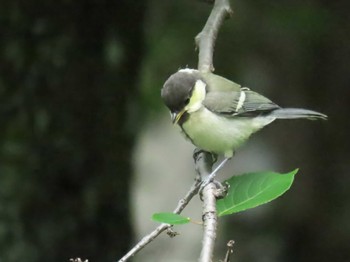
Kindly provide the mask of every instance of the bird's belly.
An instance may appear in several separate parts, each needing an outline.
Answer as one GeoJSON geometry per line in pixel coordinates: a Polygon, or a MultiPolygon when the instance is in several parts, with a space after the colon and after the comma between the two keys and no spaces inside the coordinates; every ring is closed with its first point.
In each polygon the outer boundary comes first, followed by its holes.
{"type": "Polygon", "coordinates": [[[231,157],[234,151],[249,138],[250,135],[266,125],[262,121],[256,118],[254,122],[251,118],[240,117],[232,118],[227,118],[223,116],[220,116],[211,112],[205,108],[203,108],[191,114],[189,118],[182,124],[182,129],[191,140],[193,144],[202,149],[211,152],[219,154],[223,154],[227,157],[231,157]]]}

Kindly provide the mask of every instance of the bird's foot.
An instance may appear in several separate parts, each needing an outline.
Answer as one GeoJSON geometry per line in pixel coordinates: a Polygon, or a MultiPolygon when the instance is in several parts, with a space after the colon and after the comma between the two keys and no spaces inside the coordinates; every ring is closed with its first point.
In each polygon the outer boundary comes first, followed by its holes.
{"type": "Polygon", "coordinates": [[[204,180],[200,188],[199,193],[201,200],[202,198],[202,192],[205,187],[206,186],[210,183],[212,183],[214,184],[216,189],[215,190],[214,194],[215,194],[216,199],[221,199],[225,197],[228,191],[229,186],[227,183],[223,184],[220,182],[216,180],[209,181],[205,180],[204,180]]]}
{"type": "Polygon", "coordinates": [[[207,184],[214,180],[215,177],[217,172],[221,169],[230,158],[225,158],[211,173],[204,181],[207,184]]]}
{"type": "Polygon", "coordinates": [[[203,190],[208,184],[212,182],[216,185],[217,189],[221,190],[222,191],[221,189],[225,187],[219,182],[215,180],[214,179],[216,175],[216,174],[225,164],[230,158],[225,158],[208,176],[204,179],[201,185],[199,192],[201,194],[203,190]],[[220,186],[217,185],[219,184],[220,186]]]}

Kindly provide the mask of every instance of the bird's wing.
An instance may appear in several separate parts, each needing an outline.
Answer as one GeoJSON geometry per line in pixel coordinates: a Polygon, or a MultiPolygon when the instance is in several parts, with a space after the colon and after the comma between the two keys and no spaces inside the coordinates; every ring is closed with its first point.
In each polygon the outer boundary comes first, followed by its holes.
{"type": "Polygon", "coordinates": [[[201,77],[203,77],[203,78],[207,84],[207,91],[211,92],[212,91],[221,91],[225,92],[232,91],[240,91],[241,86],[223,77],[216,75],[212,73],[200,73],[201,77]]]}
{"type": "Polygon", "coordinates": [[[204,101],[203,100],[203,104],[206,108],[215,113],[220,114],[227,116],[252,116],[258,115],[262,113],[266,113],[280,107],[267,98],[261,95],[246,88],[243,88],[238,91],[230,91],[224,92],[216,91],[208,92],[204,101]]]}

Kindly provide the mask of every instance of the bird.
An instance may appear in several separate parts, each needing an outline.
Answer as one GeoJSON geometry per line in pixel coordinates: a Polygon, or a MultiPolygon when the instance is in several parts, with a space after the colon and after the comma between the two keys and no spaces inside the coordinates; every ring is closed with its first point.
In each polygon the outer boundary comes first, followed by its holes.
{"type": "Polygon", "coordinates": [[[268,125],[277,119],[308,119],[312,120],[319,119],[327,119],[326,115],[312,110],[297,108],[283,108],[264,96],[223,77],[210,72],[202,72],[198,70],[189,68],[179,70],[168,78],[165,82],[161,90],[161,98],[170,111],[173,124],[178,125],[181,129],[184,136],[189,140],[198,148],[216,155],[223,155],[224,159],[213,172],[215,173],[233,156],[235,151],[248,140],[251,135],[268,125]]]}

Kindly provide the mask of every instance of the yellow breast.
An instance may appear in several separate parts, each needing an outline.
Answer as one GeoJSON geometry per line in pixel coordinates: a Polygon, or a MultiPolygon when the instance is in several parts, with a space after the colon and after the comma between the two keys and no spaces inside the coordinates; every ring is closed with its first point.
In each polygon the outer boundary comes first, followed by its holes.
{"type": "Polygon", "coordinates": [[[272,118],[268,121],[264,118],[257,117],[253,119],[245,117],[228,118],[211,112],[204,107],[190,114],[189,118],[183,123],[182,128],[185,133],[192,141],[194,145],[204,150],[218,154],[223,154],[227,157],[232,157],[234,151],[248,139],[250,135],[257,131],[264,126],[272,121],[274,120],[272,118]]]}

